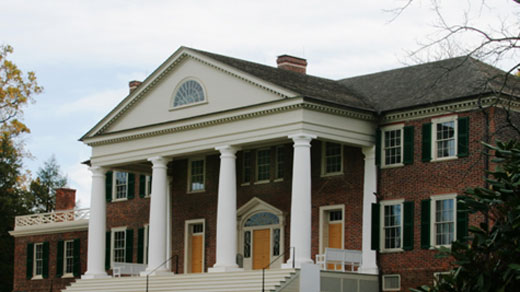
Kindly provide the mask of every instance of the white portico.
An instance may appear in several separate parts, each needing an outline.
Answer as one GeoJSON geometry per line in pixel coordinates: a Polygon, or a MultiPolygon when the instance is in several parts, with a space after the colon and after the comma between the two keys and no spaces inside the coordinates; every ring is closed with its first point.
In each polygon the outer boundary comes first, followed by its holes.
{"type": "MultiPolygon", "coordinates": [[[[98,218],[89,222],[88,265],[84,278],[106,277],[104,264],[106,212],[104,174],[109,169],[136,169],[152,174],[152,194],[150,200],[148,273],[160,274],[170,272],[166,265],[160,266],[168,260],[170,254],[168,225],[171,220],[168,208],[169,186],[168,163],[174,159],[218,151],[220,155],[216,236],[215,264],[209,268],[209,272],[240,270],[236,261],[240,236],[237,232],[237,190],[236,153],[243,147],[290,141],[294,146],[293,155],[290,223],[290,234],[289,238],[291,253],[285,266],[290,267],[312,262],[311,243],[312,204],[311,167],[311,141],[318,139],[362,148],[365,155],[363,219],[363,229],[370,228],[370,205],[375,199],[376,182],[373,152],[375,127],[370,113],[350,109],[312,98],[304,97],[298,92],[269,82],[194,50],[181,48],[90,131],[81,139],[92,147],[91,168],[93,173],[91,217],[98,218]],[[175,104],[182,88],[199,91],[195,102],[175,104]]],[[[370,245],[370,232],[363,231],[363,271],[377,271],[374,252],[368,250],[370,245]]]]}

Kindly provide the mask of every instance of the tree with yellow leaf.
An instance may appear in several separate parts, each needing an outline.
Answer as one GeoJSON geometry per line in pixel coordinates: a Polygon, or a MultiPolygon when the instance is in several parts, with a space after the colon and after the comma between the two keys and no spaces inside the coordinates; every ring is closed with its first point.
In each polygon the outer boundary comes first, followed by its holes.
{"type": "Polygon", "coordinates": [[[22,167],[23,149],[23,144],[16,139],[20,134],[29,132],[28,127],[21,121],[24,107],[33,101],[33,95],[40,93],[43,89],[37,84],[36,75],[32,72],[24,73],[11,61],[7,59],[8,54],[13,53],[13,48],[8,45],[0,46],[0,251],[0,264],[0,291],[12,291],[14,242],[8,231],[13,230],[14,216],[26,214],[33,208],[33,204],[30,193],[27,189],[27,177],[22,167]]]}
{"type": "Polygon", "coordinates": [[[0,127],[3,132],[7,132],[16,135],[23,132],[29,132],[29,130],[21,120],[23,113],[23,109],[29,102],[33,101],[33,95],[41,92],[44,89],[38,85],[35,73],[30,70],[26,75],[11,61],[6,57],[13,52],[13,48],[8,45],[0,46],[0,127]]]}

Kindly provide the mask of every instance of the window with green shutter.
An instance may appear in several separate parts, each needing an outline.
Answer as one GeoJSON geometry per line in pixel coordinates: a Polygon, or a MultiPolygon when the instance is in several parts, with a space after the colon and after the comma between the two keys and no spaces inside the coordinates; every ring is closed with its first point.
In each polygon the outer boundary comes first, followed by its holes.
{"type": "Polygon", "coordinates": [[[140,198],[144,198],[146,195],[146,176],[142,174],[140,174],[139,177],[139,196],[140,198]]]}
{"type": "Polygon", "coordinates": [[[49,242],[43,242],[43,254],[42,265],[43,263],[42,272],[42,277],[44,278],[48,278],[49,274],[49,242]]]}
{"type": "Polygon", "coordinates": [[[375,162],[377,166],[381,165],[381,129],[377,129],[376,132],[376,145],[375,162]]]}
{"type": "Polygon", "coordinates": [[[79,239],[74,239],[73,244],[73,274],[75,277],[79,277],[81,274],[81,248],[80,239],[78,238],[79,239]]]}
{"type": "Polygon", "coordinates": [[[467,240],[468,232],[469,219],[467,207],[460,201],[464,196],[458,196],[457,199],[457,224],[456,239],[458,240],[465,241],[467,240]]]}
{"type": "Polygon", "coordinates": [[[133,199],[135,196],[135,174],[133,173],[128,173],[128,177],[127,194],[128,194],[127,197],[129,199],[133,199]]]}
{"type": "Polygon", "coordinates": [[[126,232],[126,240],[125,245],[126,243],[125,250],[125,257],[126,257],[125,261],[128,263],[132,263],[133,261],[133,230],[131,229],[127,229],[126,232]]]}
{"type": "Polygon", "coordinates": [[[403,162],[406,166],[407,165],[413,164],[414,158],[414,127],[412,126],[407,126],[403,128],[404,133],[403,150],[404,153],[403,158],[403,162]]]}
{"type": "Polygon", "coordinates": [[[105,245],[105,269],[108,270],[111,268],[111,232],[109,231],[106,232],[105,245]]]}
{"type": "Polygon", "coordinates": [[[138,235],[137,254],[137,263],[144,263],[144,236],[145,228],[139,228],[138,231],[138,235]]]}
{"type": "Polygon", "coordinates": [[[56,272],[56,277],[58,278],[63,276],[64,262],[64,241],[60,240],[62,241],[58,241],[57,246],[57,253],[56,272]]]}
{"type": "Polygon", "coordinates": [[[28,245],[27,243],[26,256],[26,277],[27,279],[31,279],[33,276],[33,265],[34,249],[34,245],[33,243],[29,243],[28,245]]]}

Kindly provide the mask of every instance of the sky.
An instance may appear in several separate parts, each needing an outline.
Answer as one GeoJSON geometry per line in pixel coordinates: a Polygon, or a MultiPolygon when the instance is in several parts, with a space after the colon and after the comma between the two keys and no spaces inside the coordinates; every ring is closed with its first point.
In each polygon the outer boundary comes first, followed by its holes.
{"type": "MultiPolygon", "coordinates": [[[[305,58],[308,62],[307,73],[333,79],[338,79],[396,68],[418,62],[408,54],[419,48],[430,39],[439,37],[435,14],[428,0],[415,0],[397,19],[391,10],[403,6],[407,0],[324,1],[290,0],[235,1],[223,0],[216,1],[202,0],[183,1],[91,0],[47,0],[43,1],[15,0],[2,0],[0,14],[0,45],[8,44],[14,47],[14,53],[9,56],[24,72],[34,71],[45,92],[35,96],[35,103],[28,105],[24,112],[24,121],[32,131],[22,138],[32,157],[24,160],[24,167],[34,174],[53,154],[68,180],[68,186],[77,190],[77,199],[81,208],[88,208],[90,204],[91,175],[87,166],[80,163],[90,158],[90,148],[78,140],[128,94],[128,81],[143,80],[182,45],[273,66],[278,55],[287,54],[305,58]]],[[[494,28],[518,17],[520,5],[515,5],[512,0],[499,0],[483,2],[479,0],[455,1],[439,1],[443,14],[450,23],[460,22],[466,13],[469,21],[485,28],[494,28]]],[[[506,67],[511,60],[504,60],[496,65],[506,67]]],[[[425,54],[422,61],[432,56],[425,54]]]]}

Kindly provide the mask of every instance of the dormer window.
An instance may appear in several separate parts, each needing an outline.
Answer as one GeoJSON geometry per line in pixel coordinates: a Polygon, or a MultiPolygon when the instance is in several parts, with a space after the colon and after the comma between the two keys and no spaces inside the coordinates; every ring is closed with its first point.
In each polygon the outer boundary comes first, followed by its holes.
{"type": "Polygon", "coordinates": [[[176,90],[174,94],[173,103],[173,108],[182,107],[195,104],[204,103],[206,99],[205,93],[202,85],[195,80],[191,79],[181,83],[176,90]]]}

